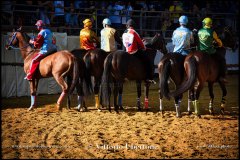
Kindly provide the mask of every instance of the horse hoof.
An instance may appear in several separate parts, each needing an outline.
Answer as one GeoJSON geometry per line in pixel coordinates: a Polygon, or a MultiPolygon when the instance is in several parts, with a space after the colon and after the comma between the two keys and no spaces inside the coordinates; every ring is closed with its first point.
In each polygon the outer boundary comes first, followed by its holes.
{"type": "Polygon", "coordinates": [[[181,118],[183,116],[180,115],[176,115],[177,118],[181,118]]]}
{"type": "Polygon", "coordinates": [[[103,111],[101,109],[97,109],[98,113],[99,112],[103,111]]]}
{"type": "Polygon", "coordinates": [[[30,106],[27,111],[29,111],[33,110],[33,107],[35,106],[30,106]]]}
{"type": "Polygon", "coordinates": [[[124,110],[125,109],[121,106],[120,105],[120,110],[124,110]]]}
{"type": "Polygon", "coordinates": [[[190,111],[188,111],[188,115],[192,115],[192,112],[190,111]]]}

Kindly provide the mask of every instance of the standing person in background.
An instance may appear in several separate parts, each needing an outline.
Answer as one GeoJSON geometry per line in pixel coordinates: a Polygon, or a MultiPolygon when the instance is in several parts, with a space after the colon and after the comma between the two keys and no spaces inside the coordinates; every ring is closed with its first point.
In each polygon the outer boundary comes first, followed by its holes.
{"type": "Polygon", "coordinates": [[[105,50],[103,51],[109,52],[109,53],[117,50],[117,46],[116,42],[121,45],[122,43],[122,42],[117,32],[114,28],[111,27],[111,23],[110,19],[106,18],[105,18],[102,23],[103,23],[103,29],[101,31],[101,49],[105,50]]]}

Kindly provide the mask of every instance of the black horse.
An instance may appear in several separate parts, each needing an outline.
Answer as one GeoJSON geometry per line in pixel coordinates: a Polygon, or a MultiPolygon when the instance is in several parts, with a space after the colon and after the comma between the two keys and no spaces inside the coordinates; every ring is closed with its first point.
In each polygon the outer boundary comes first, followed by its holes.
{"type": "Polygon", "coordinates": [[[214,98],[213,89],[213,85],[216,81],[217,82],[219,83],[222,90],[221,110],[221,114],[224,114],[224,109],[226,101],[227,90],[224,82],[220,81],[220,78],[221,72],[226,72],[221,69],[222,65],[222,60],[221,56],[225,57],[226,50],[225,46],[233,49],[234,50],[236,46],[236,42],[234,38],[232,33],[227,29],[223,29],[222,33],[220,35],[218,32],[223,43],[224,47],[219,48],[218,47],[215,55],[211,55],[198,51],[193,51],[186,57],[184,62],[184,66],[186,73],[187,80],[182,83],[181,86],[179,86],[175,92],[169,93],[169,96],[175,97],[178,96],[182,94],[186,91],[190,89],[192,92],[193,104],[195,108],[195,112],[197,116],[200,116],[198,105],[198,100],[201,92],[204,86],[204,82],[208,82],[208,87],[210,96],[209,109],[210,114],[213,114],[213,102],[214,98]],[[197,88],[196,90],[193,88],[197,88]]]}
{"type": "MultiPolygon", "coordinates": [[[[88,77],[92,76],[94,77],[94,86],[95,102],[95,106],[100,112],[99,93],[99,89],[104,68],[104,61],[108,53],[101,49],[97,49],[99,48],[96,49],[87,51],[88,50],[80,49],[75,49],[70,52],[74,55],[74,56],[78,58],[79,62],[80,61],[84,60],[85,64],[86,72],[83,73],[87,76],[84,77],[88,77]]],[[[83,96],[82,90],[84,83],[78,83],[76,89],[77,89],[78,99],[78,104],[77,108],[79,111],[83,109],[81,106],[83,106],[87,111],[87,108],[85,104],[85,100],[83,96]]],[[[68,106],[70,106],[70,97],[68,97],[68,106]]],[[[88,86],[86,87],[91,88],[90,91],[92,91],[92,87],[87,83],[88,86]]],[[[91,78],[89,78],[88,80],[91,84],[91,78]]],[[[90,96],[91,92],[88,92],[84,91],[89,94],[90,96]]]]}
{"type": "MultiPolygon", "coordinates": [[[[137,84],[137,91],[138,95],[137,104],[138,109],[141,110],[140,102],[141,92],[141,81],[146,79],[146,69],[144,65],[141,60],[133,55],[131,55],[124,51],[118,50],[108,55],[105,60],[104,65],[104,70],[102,80],[100,94],[102,99],[103,104],[108,105],[110,112],[111,110],[110,101],[111,91],[110,84],[113,83],[114,104],[114,108],[117,113],[119,106],[122,110],[122,96],[124,79],[126,78],[129,80],[135,80],[137,84]],[[118,98],[118,104],[117,101],[117,96],[118,98]]],[[[154,64],[154,60],[157,50],[160,50],[164,55],[167,51],[163,37],[159,34],[156,34],[153,38],[150,43],[146,45],[147,49],[146,51],[149,59],[153,67],[154,64]]],[[[145,81],[145,108],[148,109],[148,93],[150,84],[145,81]]],[[[154,70],[151,71],[154,72],[154,70]]]]}

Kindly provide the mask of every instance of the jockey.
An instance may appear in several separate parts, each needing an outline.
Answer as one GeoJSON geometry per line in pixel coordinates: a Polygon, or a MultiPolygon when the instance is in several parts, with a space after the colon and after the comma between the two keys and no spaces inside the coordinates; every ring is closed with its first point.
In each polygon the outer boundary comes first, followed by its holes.
{"type": "Polygon", "coordinates": [[[92,28],[92,23],[90,19],[86,19],[83,21],[84,27],[80,32],[80,48],[83,49],[88,50],[92,50],[96,49],[96,48],[99,44],[100,43],[98,38],[95,32],[91,30],[92,28]]]}
{"type": "Polygon", "coordinates": [[[155,83],[157,83],[153,80],[152,69],[152,65],[148,57],[146,52],[146,48],[143,43],[138,33],[134,30],[135,24],[135,22],[131,19],[129,19],[126,24],[126,26],[127,30],[125,30],[122,36],[123,41],[123,45],[126,47],[126,51],[130,54],[132,54],[140,59],[142,59],[141,60],[145,66],[146,70],[146,82],[155,83]]]}
{"type": "MultiPolygon", "coordinates": [[[[217,43],[218,47],[223,47],[223,45],[222,41],[218,38],[217,33],[213,30],[212,29],[212,19],[208,17],[202,21],[203,23],[203,28],[198,31],[199,43],[199,50],[208,54],[213,55],[216,53],[216,49],[214,47],[213,42],[215,41],[217,43]]],[[[226,61],[224,56],[220,55],[218,57],[222,63],[220,69],[222,73],[220,73],[220,81],[224,82],[224,83],[228,81],[225,78],[226,73],[225,73],[227,69],[226,68],[226,61]]]]}
{"type": "Polygon", "coordinates": [[[186,26],[188,22],[188,17],[184,15],[179,18],[180,27],[177,28],[173,33],[172,38],[172,42],[175,47],[174,48],[173,52],[175,53],[179,53],[185,56],[189,53],[190,49],[190,44],[193,43],[194,40],[192,32],[186,27],[186,26]]]}
{"type": "Polygon", "coordinates": [[[198,31],[199,43],[199,47],[200,51],[201,51],[205,52],[209,54],[213,54],[217,51],[216,50],[213,45],[213,43],[214,39],[217,43],[219,47],[221,47],[223,46],[222,42],[218,37],[216,32],[212,30],[212,22],[211,18],[206,17],[202,22],[203,22],[203,28],[198,31]]]}
{"type": "Polygon", "coordinates": [[[34,48],[40,49],[39,53],[36,54],[33,58],[31,63],[29,72],[25,78],[25,79],[30,80],[32,80],[35,72],[41,60],[48,54],[55,52],[57,52],[57,48],[55,44],[56,42],[53,36],[51,31],[49,29],[45,28],[45,25],[43,21],[39,19],[35,25],[37,26],[37,30],[41,31],[38,34],[37,38],[34,40],[30,39],[29,43],[34,45],[34,48]]]}
{"type": "Polygon", "coordinates": [[[115,41],[117,41],[121,46],[122,42],[120,38],[115,29],[111,27],[111,23],[110,19],[106,18],[105,18],[102,23],[103,23],[103,29],[101,31],[101,49],[102,49],[107,52],[112,52],[117,50],[117,46],[115,41]]]}

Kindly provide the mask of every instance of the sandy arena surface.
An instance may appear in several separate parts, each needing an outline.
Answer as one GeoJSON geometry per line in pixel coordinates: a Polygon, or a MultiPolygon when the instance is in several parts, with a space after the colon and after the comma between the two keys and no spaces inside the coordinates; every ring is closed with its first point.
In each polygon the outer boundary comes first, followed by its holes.
{"type": "Polygon", "coordinates": [[[62,112],[58,113],[45,112],[53,106],[46,106],[43,108],[37,108],[31,112],[27,112],[27,108],[7,108],[2,110],[2,132],[1,136],[2,150],[2,158],[19,158],[23,159],[34,158],[40,159],[41,158],[218,158],[222,159],[229,158],[239,159],[239,140],[238,115],[227,115],[224,117],[207,115],[203,115],[202,118],[198,118],[193,115],[189,115],[185,112],[182,113],[183,118],[175,118],[175,112],[171,111],[164,112],[163,116],[158,112],[151,111],[146,114],[146,112],[138,112],[136,108],[127,108],[118,114],[114,113],[110,113],[106,110],[99,112],[93,108],[86,112],[78,112],[74,109],[68,110],[64,108],[62,112]]]}

